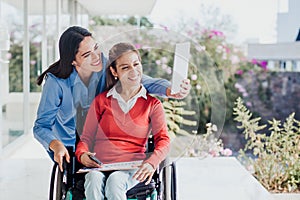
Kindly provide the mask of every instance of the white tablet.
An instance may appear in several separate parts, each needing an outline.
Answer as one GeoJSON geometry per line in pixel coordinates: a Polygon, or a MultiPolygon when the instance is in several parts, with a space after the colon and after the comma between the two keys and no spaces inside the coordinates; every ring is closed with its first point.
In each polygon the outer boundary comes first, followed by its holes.
{"type": "Polygon", "coordinates": [[[188,66],[190,54],[190,43],[188,42],[184,42],[186,43],[177,43],[175,48],[175,52],[173,69],[171,87],[171,94],[174,94],[179,92],[180,90],[180,85],[183,79],[186,79],[188,75],[188,66]]]}

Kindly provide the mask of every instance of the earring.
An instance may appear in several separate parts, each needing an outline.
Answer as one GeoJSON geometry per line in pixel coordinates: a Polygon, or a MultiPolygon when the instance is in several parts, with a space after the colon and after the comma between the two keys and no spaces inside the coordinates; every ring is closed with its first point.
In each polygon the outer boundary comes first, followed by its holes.
{"type": "Polygon", "coordinates": [[[119,78],[116,76],[113,78],[116,80],[119,78]]]}

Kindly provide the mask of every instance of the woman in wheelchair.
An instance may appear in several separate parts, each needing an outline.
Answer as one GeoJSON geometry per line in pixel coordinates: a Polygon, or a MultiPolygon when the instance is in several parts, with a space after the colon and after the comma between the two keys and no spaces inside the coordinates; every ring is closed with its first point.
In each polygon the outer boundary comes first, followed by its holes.
{"type": "Polygon", "coordinates": [[[142,160],[142,164],[133,169],[127,170],[103,171],[91,171],[85,175],[85,195],[87,200],[98,200],[109,199],[126,200],[126,192],[140,182],[149,183],[154,173],[160,162],[164,160],[168,154],[170,141],[168,136],[167,127],[162,104],[158,99],[148,94],[141,82],[143,72],[140,55],[138,51],[132,44],[126,43],[118,43],[110,49],[106,73],[107,79],[107,91],[97,96],[93,101],[87,115],[82,135],[76,149],[75,154],[79,162],[88,167],[102,167],[89,157],[93,155],[104,164],[142,160]],[[155,150],[149,155],[145,154],[147,140],[151,131],[154,136],[155,150]]]}

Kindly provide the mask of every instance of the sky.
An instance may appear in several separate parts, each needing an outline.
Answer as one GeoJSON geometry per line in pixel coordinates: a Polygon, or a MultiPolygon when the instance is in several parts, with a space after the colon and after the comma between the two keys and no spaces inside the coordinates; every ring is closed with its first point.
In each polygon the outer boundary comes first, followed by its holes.
{"type": "Polygon", "coordinates": [[[174,26],[175,21],[179,21],[183,18],[193,18],[201,20],[201,5],[203,4],[205,7],[212,6],[220,9],[221,14],[230,15],[232,19],[233,24],[235,24],[237,28],[235,32],[236,35],[235,42],[240,43],[251,40],[261,43],[276,43],[276,28],[277,12],[287,12],[287,0],[186,0],[182,1],[166,0],[157,0],[156,4],[153,9],[150,18],[154,23],[158,23],[171,28],[174,26]]]}

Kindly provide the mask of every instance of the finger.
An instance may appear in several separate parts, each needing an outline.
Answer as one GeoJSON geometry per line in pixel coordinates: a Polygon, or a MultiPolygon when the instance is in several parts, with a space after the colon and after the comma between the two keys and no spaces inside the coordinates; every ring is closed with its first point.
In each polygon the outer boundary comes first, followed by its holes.
{"type": "Polygon", "coordinates": [[[66,158],[66,160],[69,164],[70,162],[70,156],[67,150],[65,156],[66,158]]]}
{"type": "Polygon", "coordinates": [[[151,182],[153,176],[153,172],[148,178],[147,182],[144,184],[147,185],[151,182]]]}
{"type": "Polygon", "coordinates": [[[140,180],[143,175],[143,174],[147,172],[147,168],[143,165],[142,164],[138,171],[134,174],[133,178],[137,179],[135,180],[140,180]]]}
{"type": "Polygon", "coordinates": [[[137,180],[137,177],[140,176],[141,172],[140,173],[140,168],[133,176],[133,178],[137,180]]]}
{"type": "Polygon", "coordinates": [[[58,162],[60,170],[61,170],[62,173],[63,171],[63,165],[62,167],[63,163],[62,165],[63,161],[63,156],[59,156],[58,162]]]}
{"type": "Polygon", "coordinates": [[[144,173],[140,179],[140,182],[144,182],[147,178],[148,179],[146,183],[149,184],[151,180],[152,178],[153,173],[151,172],[146,172],[148,173],[144,173]],[[149,183],[147,183],[148,181],[149,183]]]}
{"type": "Polygon", "coordinates": [[[181,89],[183,89],[185,91],[189,91],[191,88],[192,87],[188,84],[182,84],[180,85],[181,89]]]}
{"type": "Polygon", "coordinates": [[[188,85],[190,84],[190,79],[184,79],[183,82],[188,85]]]}
{"type": "Polygon", "coordinates": [[[135,178],[141,182],[143,182],[145,179],[146,181],[146,179],[151,173],[151,171],[150,171],[146,168],[142,170],[137,174],[137,178],[135,178]]]}

